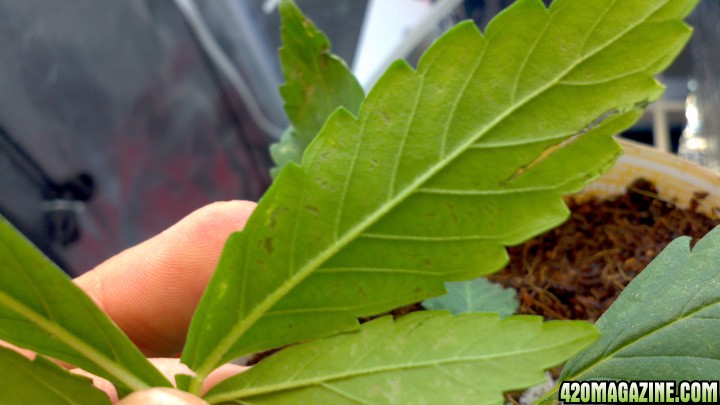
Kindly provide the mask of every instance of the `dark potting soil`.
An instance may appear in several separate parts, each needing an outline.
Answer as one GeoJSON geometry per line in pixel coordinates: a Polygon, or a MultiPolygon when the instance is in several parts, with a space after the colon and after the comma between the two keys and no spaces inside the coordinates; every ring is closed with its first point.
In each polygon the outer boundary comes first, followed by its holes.
{"type": "MultiPolygon", "coordinates": [[[[571,197],[568,202],[572,217],[562,225],[518,246],[509,248],[510,263],[502,270],[488,277],[492,281],[517,289],[520,305],[518,314],[540,315],[547,319],[571,319],[596,321],[614,301],[627,284],[651,262],[669,242],[681,236],[691,236],[694,243],[720,223],[720,219],[713,219],[698,211],[698,206],[706,194],[696,192],[688,208],[682,209],[657,194],[656,187],[648,180],[638,179],[629,186],[626,193],[607,200],[590,200],[579,202],[571,197]]],[[[397,318],[410,312],[424,309],[418,303],[389,312],[397,318]]],[[[275,351],[253,355],[248,364],[254,364],[275,351]]]]}
{"type": "Polygon", "coordinates": [[[510,262],[504,270],[487,277],[491,280],[517,290],[520,307],[518,313],[541,315],[547,319],[576,319],[594,321],[610,306],[628,283],[639,273],[673,240],[684,235],[691,236],[693,245],[720,222],[697,211],[698,205],[708,194],[696,193],[687,209],[680,208],[658,195],[655,186],[647,180],[638,179],[629,186],[626,193],[607,200],[591,200],[579,202],[571,198],[568,205],[572,213],[569,220],[557,228],[515,247],[509,248],[510,262]]]}

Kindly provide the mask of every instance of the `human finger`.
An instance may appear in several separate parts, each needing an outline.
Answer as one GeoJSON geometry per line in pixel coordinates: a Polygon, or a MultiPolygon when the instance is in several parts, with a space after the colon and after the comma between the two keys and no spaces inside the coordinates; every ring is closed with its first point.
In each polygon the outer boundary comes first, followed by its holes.
{"type": "MultiPolygon", "coordinates": [[[[176,358],[152,358],[148,360],[170,381],[174,383],[176,375],[181,374],[193,374],[191,369],[176,358]]],[[[210,373],[203,383],[202,390],[203,394],[217,384],[234,375],[243,372],[249,367],[232,364],[225,364],[210,373]]],[[[80,369],[72,369],[73,373],[87,377],[91,379],[96,387],[107,394],[113,403],[118,401],[118,395],[116,389],[110,381],[92,374],[80,369]]]]}
{"type": "Polygon", "coordinates": [[[256,204],[248,201],[230,201],[210,204],[192,213],[162,233],[111,258],[75,280],[78,286],[91,296],[96,302],[147,355],[153,357],[171,357],[181,350],[191,317],[217,264],[225,241],[232,232],[243,228],[256,204]]]}
{"type": "Polygon", "coordinates": [[[119,405],[208,405],[208,403],[200,398],[186,392],[170,388],[155,388],[136,392],[129,395],[117,403],[119,405]]]}

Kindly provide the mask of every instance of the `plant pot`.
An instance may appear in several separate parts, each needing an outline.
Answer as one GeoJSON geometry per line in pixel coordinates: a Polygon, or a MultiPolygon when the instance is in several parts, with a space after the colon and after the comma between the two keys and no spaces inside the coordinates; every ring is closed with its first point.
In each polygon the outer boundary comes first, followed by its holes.
{"type": "Polygon", "coordinates": [[[625,192],[628,185],[640,177],[646,178],[656,185],[659,195],[680,207],[687,208],[696,192],[704,192],[708,194],[702,201],[697,210],[713,218],[720,218],[720,175],[676,156],[638,143],[625,140],[619,140],[624,152],[612,169],[592,184],[576,197],[581,201],[588,198],[608,198],[625,192]]]}

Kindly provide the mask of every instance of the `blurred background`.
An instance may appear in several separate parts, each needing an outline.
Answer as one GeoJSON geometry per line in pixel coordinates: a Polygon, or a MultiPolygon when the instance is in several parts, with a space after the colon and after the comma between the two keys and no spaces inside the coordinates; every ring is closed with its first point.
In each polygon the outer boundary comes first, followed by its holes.
{"type": "MultiPolygon", "coordinates": [[[[197,208],[214,201],[233,199],[258,200],[270,183],[268,146],[277,139],[288,124],[277,89],[282,82],[276,51],[279,46],[279,19],[276,0],[0,0],[0,212],[71,275],[78,275],[125,248],[153,236],[197,208]]],[[[461,20],[473,19],[482,27],[512,0],[295,0],[333,43],[333,51],[344,58],[368,89],[391,61],[404,57],[414,64],[424,49],[445,30],[461,20]]],[[[677,62],[660,79],[669,87],[662,101],[652,105],[641,121],[623,136],[680,154],[720,171],[720,1],[703,0],[690,21],[696,26],[696,36],[677,62]]]]}

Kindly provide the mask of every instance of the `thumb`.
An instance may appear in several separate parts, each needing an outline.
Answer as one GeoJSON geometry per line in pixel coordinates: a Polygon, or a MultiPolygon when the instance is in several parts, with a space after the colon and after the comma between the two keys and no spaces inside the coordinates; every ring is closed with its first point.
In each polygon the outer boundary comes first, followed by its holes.
{"type": "Polygon", "coordinates": [[[208,205],[192,213],[170,228],[153,238],[114,256],[94,269],[75,279],[78,286],[93,297],[95,301],[149,357],[168,357],[177,354],[182,348],[191,318],[219,260],[225,241],[232,232],[243,228],[254,207],[255,203],[240,201],[231,201],[208,205]]]}
{"type": "Polygon", "coordinates": [[[117,403],[117,405],[208,405],[208,403],[200,398],[189,393],[175,389],[169,388],[155,388],[146,390],[134,392],[117,403]]]}

